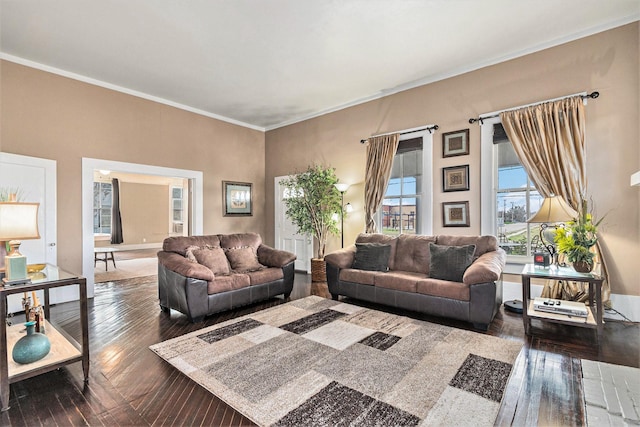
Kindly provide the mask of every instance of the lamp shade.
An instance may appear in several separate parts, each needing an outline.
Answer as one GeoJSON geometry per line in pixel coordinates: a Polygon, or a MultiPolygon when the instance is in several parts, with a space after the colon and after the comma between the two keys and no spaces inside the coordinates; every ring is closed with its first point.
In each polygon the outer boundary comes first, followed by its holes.
{"type": "Polygon", "coordinates": [[[578,217],[578,213],[570,206],[565,201],[561,196],[552,196],[544,199],[542,205],[536,214],[531,217],[527,222],[532,223],[553,223],[570,221],[578,217]]]}
{"type": "Polygon", "coordinates": [[[343,193],[347,191],[350,186],[349,184],[343,183],[336,183],[335,186],[338,190],[339,192],[343,193]]]}
{"type": "Polygon", "coordinates": [[[0,241],[19,240],[36,239],[40,238],[37,221],[38,215],[39,203],[2,202],[0,202],[0,241]]]}

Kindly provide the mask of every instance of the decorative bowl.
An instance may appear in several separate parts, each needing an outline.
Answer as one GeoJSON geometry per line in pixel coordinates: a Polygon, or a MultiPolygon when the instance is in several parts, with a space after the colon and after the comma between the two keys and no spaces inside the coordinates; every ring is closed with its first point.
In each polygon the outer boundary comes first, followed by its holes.
{"type": "Polygon", "coordinates": [[[27,272],[30,273],[34,273],[42,271],[46,266],[46,264],[29,264],[31,265],[27,265],[27,272]]]}

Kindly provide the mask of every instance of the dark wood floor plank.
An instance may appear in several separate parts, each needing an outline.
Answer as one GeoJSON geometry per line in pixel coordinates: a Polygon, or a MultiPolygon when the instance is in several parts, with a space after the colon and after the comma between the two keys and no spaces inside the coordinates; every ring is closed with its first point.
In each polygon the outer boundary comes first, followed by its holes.
{"type": "MultiPolygon", "coordinates": [[[[253,423],[150,351],[150,345],[285,302],[279,298],[207,317],[203,323],[193,324],[183,315],[173,310],[169,315],[160,312],[157,297],[157,284],[152,277],[96,285],[95,296],[89,303],[90,346],[91,360],[90,381],[85,386],[80,364],[74,364],[52,372],[11,385],[10,410],[0,414],[0,426],[66,425],[143,426],[158,425],[247,426],[253,423]]],[[[638,367],[640,363],[640,326],[607,321],[604,335],[598,344],[592,330],[534,321],[532,325],[533,336],[525,337],[521,316],[501,309],[486,334],[524,343],[523,349],[515,362],[495,425],[584,425],[585,420],[581,382],[581,358],[638,367]]],[[[73,337],[80,339],[77,302],[52,306],[52,319],[73,337]]],[[[413,313],[345,298],[347,302],[473,331],[467,323],[413,313]]],[[[311,294],[330,298],[326,283],[311,283],[306,275],[297,274],[292,299],[302,298],[311,294]]]]}

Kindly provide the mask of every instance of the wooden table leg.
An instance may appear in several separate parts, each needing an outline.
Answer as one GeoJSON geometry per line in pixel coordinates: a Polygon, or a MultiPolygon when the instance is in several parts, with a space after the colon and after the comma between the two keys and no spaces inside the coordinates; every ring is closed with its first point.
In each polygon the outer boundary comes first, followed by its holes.
{"type": "Polygon", "coordinates": [[[8,353],[6,324],[7,312],[7,301],[6,295],[0,303],[0,321],[2,324],[0,327],[0,342],[3,346],[4,350],[0,352],[0,390],[1,410],[5,411],[9,409],[9,405],[10,387],[8,375],[8,353]]]}
{"type": "Polygon", "coordinates": [[[82,283],[79,283],[80,293],[80,315],[82,334],[82,355],[83,353],[82,363],[84,378],[84,382],[87,383],[89,379],[89,347],[88,324],[87,295],[87,290],[86,279],[82,279],[82,283]]]}
{"type": "Polygon", "coordinates": [[[528,315],[528,308],[530,296],[530,278],[523,276],[522,279],[523,309],[522,313],[525,333],[528,335],[530,331],[530,319],[528,315]]]}

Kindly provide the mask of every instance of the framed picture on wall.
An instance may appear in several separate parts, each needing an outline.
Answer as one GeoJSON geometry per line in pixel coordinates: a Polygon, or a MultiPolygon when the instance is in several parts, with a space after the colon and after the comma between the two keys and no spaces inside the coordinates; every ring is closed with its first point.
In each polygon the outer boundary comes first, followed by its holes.
{"type": "Polygon", "coordinates": [[[469,155],[469,129],[465,129],[452,132],[443,133],[443,158],[464,155],[469,155]]]}
{"type": "Polygon", "coordinates": [[[252,216],[252,184],[239,182],[223,181],[223,202],[224,216],[252,216]]]}
{"type": "Polygon", "coordinates": [[[443,227],[470,227],[469,214],[469,201],[463,202],[442,202],[443,220],[443,227]]]}
{"type": "Polygon", "coordinates": [[[443,174],[443,192],[464,191],[469,190],[469,165],[461,165],[463,166],[446,167],[442,168],[443,174]]]}

